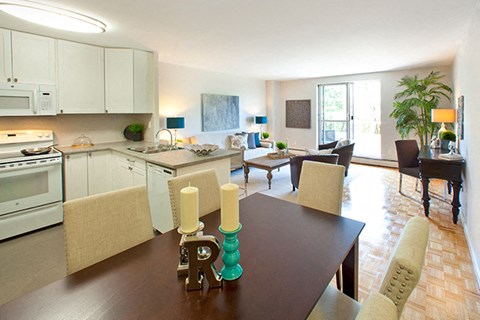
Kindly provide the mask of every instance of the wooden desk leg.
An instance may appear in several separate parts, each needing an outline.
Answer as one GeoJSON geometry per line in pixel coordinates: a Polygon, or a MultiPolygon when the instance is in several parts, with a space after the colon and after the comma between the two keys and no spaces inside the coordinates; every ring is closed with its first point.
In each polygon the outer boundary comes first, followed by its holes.
{"type": "Polygon", "coordinates": [[[424,209],[424,213],[427,218],[429,215],[429,202],[430,200],[428,188],[429,188],[429,178],[427,177],[422,177],[421,179],[422,183],[423,195],[422,197],[424,209]]]}
{"type": "Polygon", "coordinates": [[[271,189],[271,181],[273,176],[271,172],[271,170],[268,170],[267,176],[269,189],[271,189]]]}
{"type": "Polygon", "coordinates": [[[459,194],[461,187],[461,182],[452,181],[453,193],[453,199],[451,204],[452,206],[452,210],[453,220],[454,224],[457,224],[458,220],[459,209],[461,205],[460,201],[459,200],[459,194]]]}
{"type": "Polygon", "coordinates": [[[248,182],[248,176],[250,171],[249,168],[248,164],[244,164],[244,172],[245,184],[249,183],[248,182]]]}
{"type": "Polygon", "coordinates": [[[359,242],[357,237],[356,241],[342,264],[342,269],[343,293],[358,301],[358,274],[359,246],[359,242]]]}

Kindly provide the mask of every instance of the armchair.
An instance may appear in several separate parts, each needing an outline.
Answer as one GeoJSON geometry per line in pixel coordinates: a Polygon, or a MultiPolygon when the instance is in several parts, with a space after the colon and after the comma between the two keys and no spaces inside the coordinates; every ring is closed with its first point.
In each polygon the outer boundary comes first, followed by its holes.
{"type": "Polygon", "coordinates": [[[344,142],[346,143],[341,146],[337,147],[338,140],[330,143],[325,144],[321,144],[318,146],[318,150],[328,149],[332,149],[333,147],[332,154],[336,154],[339,156],[338,160],[338,164],[344,166],[345,168],[345,176],[348,176],[348,171],[349,167],[353,154],[354,144],[355,144],[353,140],[347,140],[344,142]]]}
{"type": "Polygon", "coordinates": [[[327,154],[323,155],[314,155],[296,156],[290,159],[290,174],[293,192],[297,187],[298,189],[303,160],[304,161],[307,160],[328,163],[333,164],[337,164],[339,156],[336,154],[327,154]]]}

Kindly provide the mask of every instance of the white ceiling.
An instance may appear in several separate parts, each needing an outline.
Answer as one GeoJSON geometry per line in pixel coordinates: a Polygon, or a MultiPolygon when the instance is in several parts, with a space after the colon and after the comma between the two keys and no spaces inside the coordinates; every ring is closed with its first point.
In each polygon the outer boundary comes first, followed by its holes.
{"type": "Polygon", "coordinates": [[[230,74],[269,80],[281,80],[382,71],[422,66],[448,65],[452,62],[458,48],[466,34],[477,0],[244,0],[240,1],[222,0],[40,0],[36,2],[46,3],[92,16],[107,24],[107,33],[88,35],[55,31],[19,20],[0,11],[0,26],[13,29],[106,46],[132,47],[152,50],[158,52],[159,61],[230,74]]]}

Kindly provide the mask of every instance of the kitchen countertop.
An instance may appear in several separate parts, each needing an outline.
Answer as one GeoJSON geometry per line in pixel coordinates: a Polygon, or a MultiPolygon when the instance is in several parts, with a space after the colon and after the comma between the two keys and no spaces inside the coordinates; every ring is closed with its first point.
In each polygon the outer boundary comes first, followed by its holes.
{"type": "Polygon", "coordinates": [[[60,151],[65,155],[80,153],[110,150],[118,152],[141,159],[145,161],[172,169],[176,169],[189,166],[216,160],[233,157],[239,155],[240,151],[223,149],[219,149],[206,156],[197,156],[193,153],[185,149],[161,152],[150,154],[145,154],[129,150],[126,148],[133,147],[154,146],[152,142],[139,141],[141,142],[125,141],[121,141],[119,142],[103,143],[95,144],[90,147],[57,146],[56,149],[60,151]]]}

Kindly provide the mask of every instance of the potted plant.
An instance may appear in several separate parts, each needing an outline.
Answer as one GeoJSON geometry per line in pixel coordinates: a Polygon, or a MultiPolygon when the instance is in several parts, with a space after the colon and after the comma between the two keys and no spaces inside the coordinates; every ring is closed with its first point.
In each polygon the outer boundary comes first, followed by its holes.
{"type": "Polygon", "coordinates": [[[276,144],[277,150],[278,148],[278,153],[280,154],[284,154],[285,152],[286,147],[286,143],[282,141],[277,141],[276,144]]]}
{"type": "Polygon", "coordinates": [[[143,136],[144,124],[134,123],[126,127],[124,131],[124,135],[127,139],[135,141],[139,141],[143,140],[143,136]]]}
{"type": "Polygon", "coordinates": [[[270,135],[268,132],[264,131],[262,134],[263,139],[268,139],[270,135]]]}
{"type": "Polygon", "coordinates": [[[444,97],[450,101],[449,93],[452,93],[452,89],[440,81],[444,76],[437,72],[432,71],[429,75],[422,79],[417,76],[405,76],[398,82],[398,86],[404,88],[404,90],[395,94],[394,99],[393,110],[389,117],[396,118],[396,128],[403,139],[413,130],[420,140],[420,145],[423,146],[428,143],[428,139],[436,129],[437,124],[431,122],[431,110],[437,107],[441,98],[444,97]]]}
{"type": "Polygon", "coordinates": [[[442,132],[440,137],[442,145],[442,149],[446,149],[448,148],[451,152],[453,147],[454,150],[455,148],[456,134],[452,131],[451,130],[447,130],[443,132],[442,132]]]}

